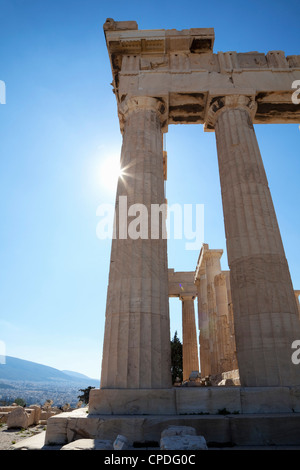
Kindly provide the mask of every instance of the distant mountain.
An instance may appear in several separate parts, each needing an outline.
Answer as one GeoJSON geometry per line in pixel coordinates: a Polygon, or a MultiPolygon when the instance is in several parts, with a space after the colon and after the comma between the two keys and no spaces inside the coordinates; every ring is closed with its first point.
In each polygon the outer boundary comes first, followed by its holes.
{"type": "Polygon", "coordinates": [[[92,386],[99,387],[99,381],[75,372],[67,371],[63,371],[47,366],[33,362],[8,356],[6,356],[6,364],[0,364],[0,381],[17,381],[40,382],[52,382],[50,383],[58,382],[62,383],[65,382],[70,384],[73,383],[83,386],[92,386]]]}
{"type": "MultiPolygon", "coordinates": [[[[67,370],[62,370],[63,373],[68,375],[69,376],[77,378],[79,378],[87,380],[90,380],[92,379],[87,376],[81,373],[76,372],[67,370]]],[[[93,379],[91,380],[96,380],[97,379],[93,379]]]]}

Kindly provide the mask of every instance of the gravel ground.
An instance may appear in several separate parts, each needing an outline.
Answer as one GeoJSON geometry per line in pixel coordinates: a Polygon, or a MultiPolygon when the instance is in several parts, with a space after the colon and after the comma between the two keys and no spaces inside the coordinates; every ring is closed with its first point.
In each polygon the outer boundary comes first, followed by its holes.
{"type": "Polygon", "coordinates": [[[41,425],[33,426],[29,427],[27,430],[14,428],[8,429],[6,424],[0,424],[0,450],[12,450],[11,447],[12,445],[21,440],[32,436],[41,432],[45,430],[45,425],[41,425]]]}

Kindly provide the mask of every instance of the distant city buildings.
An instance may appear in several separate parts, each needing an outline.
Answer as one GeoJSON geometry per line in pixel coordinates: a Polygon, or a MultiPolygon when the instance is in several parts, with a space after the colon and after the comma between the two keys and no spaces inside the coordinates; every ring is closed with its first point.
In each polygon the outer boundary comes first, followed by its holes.
{"type": "Polygon", "coordinates": [[[5,404],[9,404],[18,398],[21,398],[25,401],[27,406],[34,404],[38,404],[40,405],[44,404],[47,399],[53,400],[53,406],[62,406],[66,403],[69,403],[73,408],[79,401],[78,396],[81,394],[80,389],[84,388],[82,384],[63,384],[44,382],[36,383],[38,382],[11,382],[7,381],[0,384],[0,403],[5,404]]]}

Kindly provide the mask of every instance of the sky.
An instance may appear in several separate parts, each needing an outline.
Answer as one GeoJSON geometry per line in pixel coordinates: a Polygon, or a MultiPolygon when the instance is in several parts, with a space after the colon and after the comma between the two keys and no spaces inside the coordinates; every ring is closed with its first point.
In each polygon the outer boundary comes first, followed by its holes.
{"type": "MultiPolygon", "coordinates": [[[[106,176],[119,158],[122,141],[117,114],[116,102],[111,87],[112,76],[103,31],[103,24],[107,18],[137,21],[139,29],[185,29],[201,27],[213,27],[215,31],[214,51],[265,52],[282,49],[286,55],[300,54],[299,39],[300,4],[298,0],[204,1],[160,1],[42,0],[0,0],[0,78],[6,86],[6,104],[0,104],[0,340],[6,354],[58,368],[77,371],[94,378],[100,378],[105,309],[111,241],[97,238],[97,209],[102,203],[114,204],[116,183],[106,176]]],[[[170,125],[166,139],[166,149],[168,153],[168,176],[166,194],[169,204],[204,204],[204,240],[211,247],[225,250],[221,260],[222,269],[228,269],[219,177],[214,133],[204,133],[202,125],[170,125]]],[[[294,287],[300,290],[299,211],[299,143],[300,135],[299,124],[255,125],[294,287]]],[[[178,271],[193,271],[196,266],[199,250],[186,250],[186,240],[168,240],[168,266],[178,271]]],[[[181,305],[177,298],[170,301],[171,335],[177,330],[181,338],[181,305]]]]}

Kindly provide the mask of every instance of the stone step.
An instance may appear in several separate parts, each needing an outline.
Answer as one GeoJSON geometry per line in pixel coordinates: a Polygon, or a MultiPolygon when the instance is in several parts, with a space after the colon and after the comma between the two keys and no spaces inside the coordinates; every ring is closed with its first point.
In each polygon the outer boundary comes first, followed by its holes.
{"type": "Polygon", "coordinates": [[[159,447],[159,444],[162,431],[171,425],[184,426],[191,426],[195,428],[198,435],[204,436],[209,448],[216,447],[247,446],[300,446],[300,413],[253,414],[200,415],[88,415],[85,411],[76,410],[76,412],[66,413],[52,417],[48,420],[45,444],[58,444],[63,445],[80,438],[87,437],[93,439],[108,439],[114,441],[118,433],[126,436],[131,445],[137,443],[156,442],[159,447]]]}

